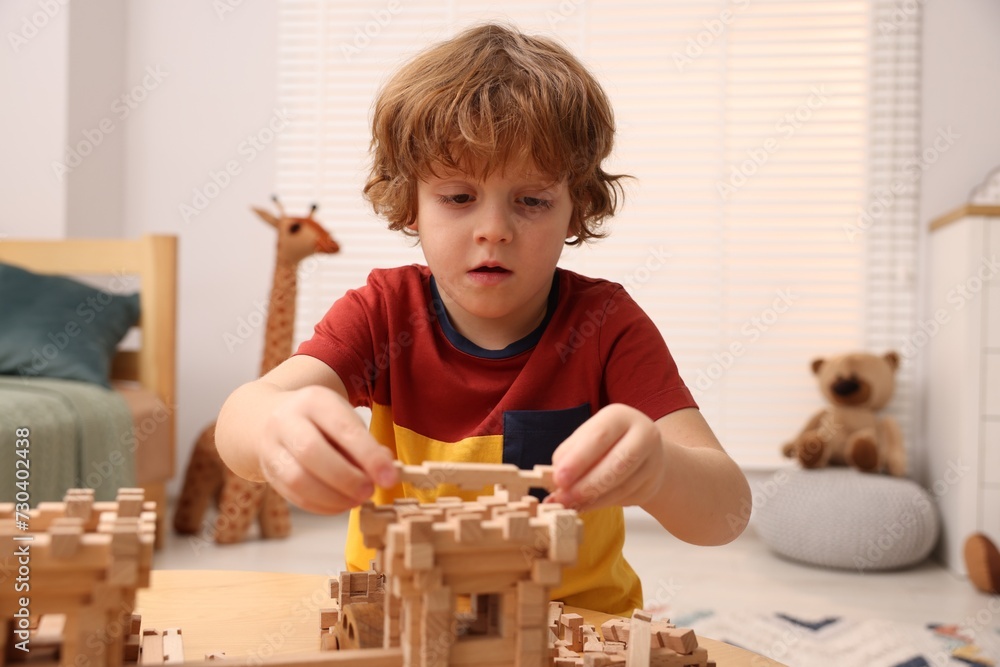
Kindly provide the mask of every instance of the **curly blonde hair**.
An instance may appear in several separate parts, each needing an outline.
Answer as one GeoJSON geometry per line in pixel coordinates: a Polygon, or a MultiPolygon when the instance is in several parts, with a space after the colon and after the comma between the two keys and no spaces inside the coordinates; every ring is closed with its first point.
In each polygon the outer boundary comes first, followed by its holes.
{"type": "Polygon", "coordinates": [[[381,90],[374,104],[371,147],[372,167],[363,193],[378,214],[386,216],[390,229],[408,232],[417,215],[417,182],[436,174],[435,167],[458,170],[483,179],[495,169],[527,159],[544,174],[556,180],[566,178],[574,206],[569,246],[605,236],[600,224],[617,210],[624,194],[620,181],[628,176],[608,174],[600,165],[612,150],[615,128],[612,108],[600,84],[572,54],[550,38],[526,35],[501,25],[488,23],[468,30],[423,52],[398,70],[381,90]]]}

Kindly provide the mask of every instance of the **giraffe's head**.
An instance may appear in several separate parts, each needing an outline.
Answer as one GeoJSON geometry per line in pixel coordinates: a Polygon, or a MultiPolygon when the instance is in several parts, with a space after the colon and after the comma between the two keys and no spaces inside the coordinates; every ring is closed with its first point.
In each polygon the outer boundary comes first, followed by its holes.
{"type": "Polygon", "coordinates": [[[277,253],[279,262],[295,264],[315,253],[325,253],[330,254],[339,252],[340,248],[335,239],[313,218],[317,205],[313,204],[307,217],[293,217],[287,215],[277,197],[272,195],[272,199],[278,212],[277,216],[261,208],[253,207],[253,211],[262,219],[278,231],[278,246],[277,253]]]}

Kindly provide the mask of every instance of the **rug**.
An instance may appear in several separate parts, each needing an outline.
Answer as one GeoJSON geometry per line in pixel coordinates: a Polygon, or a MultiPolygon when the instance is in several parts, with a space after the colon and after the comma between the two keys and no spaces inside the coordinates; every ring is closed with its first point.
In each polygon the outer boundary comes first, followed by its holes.
{"type": "Polygon", "coordinates": [[[792,667],[965,667],[981,665],[1000,665],[1000,632],[995,628],[969,628],[954,624],[933,622],[922,626],[879,620],[855,620],[835,616],[811,618],[781,613],[770,614],[750,612],[717,613],[710,611],[672,614],[671,620],[676,626],[693,628],[696,633],[756,652],[792,667]]]}

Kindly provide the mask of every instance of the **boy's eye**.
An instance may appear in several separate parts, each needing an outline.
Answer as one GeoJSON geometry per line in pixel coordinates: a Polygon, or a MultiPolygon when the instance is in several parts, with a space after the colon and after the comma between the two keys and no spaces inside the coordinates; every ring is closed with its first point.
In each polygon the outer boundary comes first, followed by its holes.
{"type": "Polygon", "coordinates": [[[466,204],[472,201],[473,197],[468,194],[457,194],[455,195],[444,195],[439,198],[441,203],[450,204],[466,204]]]}
{"type": "Polygon", "coordinates": [[[545,209],[550,208],[552,204],[550,200],[533,197],[523,197],[521,200],[526,207],[534,209],[545,209]]]}

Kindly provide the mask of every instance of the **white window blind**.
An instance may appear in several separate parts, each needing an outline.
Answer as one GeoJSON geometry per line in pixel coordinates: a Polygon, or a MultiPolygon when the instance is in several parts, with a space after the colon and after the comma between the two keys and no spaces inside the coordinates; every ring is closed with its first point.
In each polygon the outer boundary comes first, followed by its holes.
{"type": "MultiPolygon", "coordinates": [[[[610,94],[620,129],[611,170],[633,174],[623,211],[611,221],[611,236],[588,247],[566,250],[561,266],[623,283],[658,325],[709,422],[734,458],[748,468],[778,465],[780,448],[822,404],[808,365],[814,357],[861,349],[898,349],[914,322],[914,267],[916,259],[916,178],[900,185],[901,163],[917,154],[918,16],[889,2],[819,0],[734,2],[709,1],[501,3],[404,1],[342,2],[282,0],[279,31],[279,99],[294,121],[279,137],[276,188],[289,207],[320,203],[319,217],[342,243],[341,254],[303,264],[296,339],[303,340],[334,299],[363,282],[371,268],[423,261],[419,250],[373,215],[360,194],[366,175],[371,103],[381,82],[407,57],[473,23],[496,19],[512,22],[524,32],[554,35],[591,68],[610,94]],[[885,189],[898,191],[883,211],[876,204],[885,189]]],[[[913,363],[902,368],[895,412],[911,435],[913,363]]]]}

